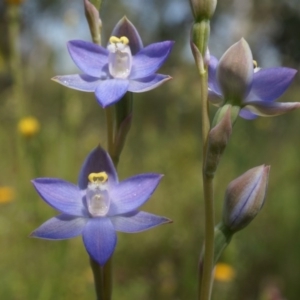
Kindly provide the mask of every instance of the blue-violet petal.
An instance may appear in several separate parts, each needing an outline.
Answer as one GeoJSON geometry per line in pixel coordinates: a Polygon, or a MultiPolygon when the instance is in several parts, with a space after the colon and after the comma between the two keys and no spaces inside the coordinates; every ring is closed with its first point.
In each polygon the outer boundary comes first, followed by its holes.
{"type": "Polygon", "coordinates": [[[108,213],[109,216],[113,216],[119,214],[124,214],[132,211],[138,208],[146,202],[150,197],[156,188],[160,181],[163,175],[148,173],[150,174],[143,174],[131,177],[121,182],[116,186],[110,190],[111,204],[110,209],[108,213]]]}
{"type": "Polygon", "coordinates": [[[74,237],[81,235],[84,227],[88,219],[80,217],[76,217],[64,214],[59,215],[50,219],[44,223],[38,228],[32,232],[30,236],[38,238],[56,240],[73,238],[74,237]]]}
{"type": "Polygon", "coordinates": [[[65,181],[59,179],[49,178],[38,178],[32,181],[34,186],[41,198],[51,206],[59,211],[69,215],[76,216],[86,216],[87,212],[82,200],[82,194],[77,186],[65,181]]]}
{"type": "Polygon", "coordinates": [[[86,249],[90,256],[102,266],[106,263],[113,253],[117,242],[117,237],[112,223],[109,218],[98,217],[100,218],[91,218],[87,223],[83,231],[82,235],[84,244],[86,249]]]}
{"type": "Polygon", "coordinates": [[[122,98],[127,91],[129,86],[129,81],[125,79],[109,79],[111,80],[106,80],[101,82],[101,84],[97,87],[95,92],[97,100],[102,107],[104,108],[115,103],[122,98]]]}
{"type": "Polygon", "coordinates": [[[135,79],[147,77],[151,75],[157,71],[162,65],[168,57],[173,46],[174,42],[170,41],[163,41],[165,42],[154,43],[144,48],[133,57],[132,70],[130,75],[130,79],[135,79]]]}
{"type": "Polygon", "coordinates": [[[89,42],[78,40],[74,40],[67,43],[70,55],[77,66],[82,72],[91,76],[100,78],[101,71],[108,61],[108,50],[98,45],[89,42]]]}
{"type": "Polygon", "coordinates": [[[273,101],[280,97],[286,90],[290,85],[297,72],[296,70],[289,68],[280,67],[276,68],[272,68],[262,69],[254,73],[252,89],[245,102],[253,100],[273,101]]]}
{"type": "Polygon", "coordinates": [[[159,216],[149,213],[141,211],[135,211],[130,213],[122,215],[115,216],[110,218],[113,224],[116,231],[118,231],[128,233],[134,233],[142,231],[147,230],[154,227],[171,222],[171,220],[167,218],[159,216]]]}
{"type": "Polygon", "coordinates": [[[125,17],[123,17],[116,25],[113,30],[111,36],[115,36],[120,37],[124,36],[128,38],[129,40],[129,44],[131,51],[132,55],[134,55],[138,52],[143,48],[143,44],[140,36],[137,30],[133,24],[125,17]]]}
{"type": "Polygon", "coordinates": [[[86,92],[93,92],[95,91],[97,86],[100,84],[101,80],[98,78],[93,77],[85,74],[72,74],[74,75],[69,75],[57,76],[53,77],[52,80],[67,87],[78,90],[86,92]]]}
{"type": "Polygon", "coordinates": [[[113,186],[118,183],[118,176],[116,170],[112,161],[109,155],[102,147],[98,146],[90,152],[84,162],[79,174],[78,185],[81,190],[86,190],[88,183],[88,178],[89,174],[94,173],[106,172],[108,176],[108,185],[110,189],[113,186]]]}
{"type": "Polygon", "coordinates": [[[155,74],[148,77],[140,79],[132,80],[130,80],[129,84],[128,91],[133,92],[143,92],[151,90],[159,86],[165,82],[171,79],[171,77],[167,75],[157,74],[155,74]]]}

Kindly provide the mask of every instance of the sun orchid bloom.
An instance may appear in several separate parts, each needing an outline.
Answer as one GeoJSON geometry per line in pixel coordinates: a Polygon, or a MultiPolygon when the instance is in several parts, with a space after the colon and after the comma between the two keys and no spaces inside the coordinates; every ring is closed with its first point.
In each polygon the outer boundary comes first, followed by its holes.
{"type": "Polygon", "coordinates": [[[241,108],[239,114],[242,118],[251,120],[259,116],[274,116],[282,114],[300,107],[300,102],[291,103],[287,102],[283,103],[273,102],[277,99],[284,93],[291,83],[297,71],[291,68],[279,67],[262,69],[258,68],[252,57],[252,53],[248,44],[244,39],[242,39],[230,47],[223,55],[219,61],[215,57],[210,56],[208,71],[209,100],[215,105],[220,106],[229,103],[241,108]]]}
{"type": "Polygon", "coordinates": [[[125,17],[116,24],[109,41],[107,48],[88,42],[79,40],[75,40],[68,42],[68,49],[71,56],[76,65],[82,72],[82,74],[59,76],[54,77],[53,80],[70,88],[87,92],[94,92],[98,102],[104,108],[115,103],[121,99],[127,91],[139,93],[154,89],[155,88],[171,78],[170,76],[155,73],[162,65],[169,55],[173,45],[173,41],[167,41],[155,43],[148,46],[144,47],[141,39],[134,25],[125,17]]]}
{"type": "Polygon", "coordinates": [[[119,182],[118,177],[110,156],[101,148],[97,147],[89,154],[84,163],[80,172],[78,186],[60,179],[46,178],[39,178],[32,181],[36,190],[43,200],[62,214],[48,220],[37,229],[31,233],[32,237],[54,240],[67,239],[82,235],[83,241],[88,254],[96,261],[103,266],[113,253],[116,245],[117,239],[116,231],[131,233],[143,231],[159,225],[171,222],[169,219],[138,210],[138,208],[148,200],[161,180],[162,175],[151,173],[134,176],[126,180],[119,182]]]}

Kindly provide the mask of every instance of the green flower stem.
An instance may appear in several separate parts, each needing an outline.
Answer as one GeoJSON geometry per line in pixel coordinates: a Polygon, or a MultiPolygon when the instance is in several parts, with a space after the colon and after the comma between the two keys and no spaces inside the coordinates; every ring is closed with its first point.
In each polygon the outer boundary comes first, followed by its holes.
{"type": "MultiPolygon", "coordinates": [[[[110,300],[112,295],[113,282],[112,273],[112,264],[113,254],[110,258],[102,268],[101,273],[100,283],[102,286],[102,292],[101,296],[104,298],[99,298],[102,300],[110,300]]],[[[114,116],[113,111],[114,113],[114,108],[115,107],[111,106],[105,109],[106,114],[107,130],[107,139],[108,151],[113,160],[113,162],[115,166],[116,169],[117,167],[117,161],[113,158],[114,150],[114,116]]],[[[95,286],[98,282],[95,281],[95,286]]],[[[97,287],[96,286],[96,291],[97,291],[97,287]]]]}
{"type": "Polygon", "coordinates": [[[113,256],[111,256],[109,260],[106,263],[103,268],[103,292],[104,300],[110,300],[112,295],[113,282],[112,277],[112,265],[113,256]]]}
{"type": "Polygon", "coordinates": [[[201,268],[199,268],[199,299],[204,300],[209,300],[211,295],[212,281],[212,272],[214,265],[214,218],[213,195],[213,178],[209,178],[204,175],[203,176],[204,197],[205,201],[205,233],[204,242],[205,246],[204,249],[204,253],[203,272],[201,275],[201,268]]]}
{"type": "Polygon", "coordinates": [[[210,127],[208,96],[208,78],[206,57],[207,53],[207,45],[210,33],[210,23],[209,19],[202,19],[194,23],[192,30],[192,43],[191,45],[197,67],[200,75],[200,86],[202,109],[202,137],[203,141],[202,164],[203,188],[204,199],[205,217],[204,253],[203,264],[203,270],[202,268],[201,253],[198,261],[200,261],[198,271],[198,300],[210,300],[212,284],[212,272],[214,264],[214,207],[213,198],[214,194],[213,187],[213,177],[207,175],[204,169],[206,156],[208,149],[208,138],[210,127]]]}
{"type": "Polygon", "coordinates": [[[96,291],[97,300],[105,300],[104,295],[103,276],[103,272],[101,266],[94,260],[90,257],[90,264],[93,272],[95,289],[96,291]]]}
{"type": "MultiPolygon", "coordinates": [[[[203,267],[203,275],[200,266],[199,268],[199,292],[198,297],[202,300],[208,300],[210,299],[212,283],[212,272],[214,264],[214,203],[213,198],[214,194],[213,189],[213,177],[207,176],[203,168],[203,190],[204,196],[205,218],[204,256],[203,267]]],[[[207,85],[208,75],[203,63],[199,65],[200,83],[202,103],[202,126],[203,148],[203,166],[204,168],[208,142],[208,136],[210,128],[209,111],[209,104],[207,100],[207,93],[208,89],[207,85]]]]}
{"type": "MultiPolygon", "coordinates": [[[[110,106],[105,109],[107,129],[107,141],[108,153],[109,153],[111,157],[113,157],[114,149],[114,116],[113,111],[114,113],[114,107],[112,106],[110,106]]],[[[114,163],[115,165],[115,160],[114,163]]],[[[116,165],[115,166],[116,168],[116,165]]]]}

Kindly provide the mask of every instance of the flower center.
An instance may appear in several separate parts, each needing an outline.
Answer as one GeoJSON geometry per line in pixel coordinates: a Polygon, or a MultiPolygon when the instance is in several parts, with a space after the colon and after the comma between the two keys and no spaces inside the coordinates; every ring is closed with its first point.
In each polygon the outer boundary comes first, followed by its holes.
{"type": "Polygon", "coordinates": [[[132,65],[132,56],[131,51],[129,45],[129,41],[127,37],[123,36],[120,38],[113,36],[111,36],[109,40],[108,50],[109,52],[109,58],[108,56],[109,64],[108,62],[109,68],[109,72],[112,77],[117,78],[126,79],[129,75],[131,71],[132,65]]]}
{"type": "Polygon", "coordinates": [[[258,66],[258,64],[256,60],[253,60],[253,65],[254,73],[258,72],[260,69],[258,66]]]}
{"type": "Polygon", "coordinates": [[[98,173],[93,173],[89,174],[88,178],[89,182],[86,192],[86,197],[88,209],[90,214],[94,217],[105,216],[109,210],[110,204],[110,200],[107,188],[107,184],[108,176],[106,172],[102,172],[98,173]]]}

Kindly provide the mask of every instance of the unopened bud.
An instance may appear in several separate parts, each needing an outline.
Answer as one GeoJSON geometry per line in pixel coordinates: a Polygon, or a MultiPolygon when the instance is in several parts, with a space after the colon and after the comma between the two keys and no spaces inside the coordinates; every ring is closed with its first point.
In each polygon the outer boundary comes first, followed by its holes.
{"type": "Polygon", "coordinates": [[[216,6],[217,4],[217,0],[190,0],[191,7],[195,21],[197,22],[203,19],[211,19],[215,11],[216,6]]]}
{"type": "Polygon", "coordinates": [[[264,203],[267,189],[270,166],[262,165],[249,170],[229,184],[226,191],[223,212],[223,222],[225,226],[233,232],[239,231],[250,223],[260,211],[264,203]]]}
{"type": "Polygon", "coordinates": [[[90,31],[92,38],[93,42],[100,45],[101,43],[101,33],[102,23],[99,14],[99,12],[95,6],[88,0],[84,0],[84,3],[85,15],[89,25],[90,31]]]}
{"type": "Polygon", "coordinates": [[[208,140],[208,145],[206,157],[204,166],[204,170],[206,175],[212,177],[216,170],[219,163],[221,157],[226,147],[232,132],[231,115],[231,105],[227,105],[221,108],[224,108],[224,113],[222,114],[222,118],[218,124],[214,127],[213,127],[209,133],[208,140]]]}

